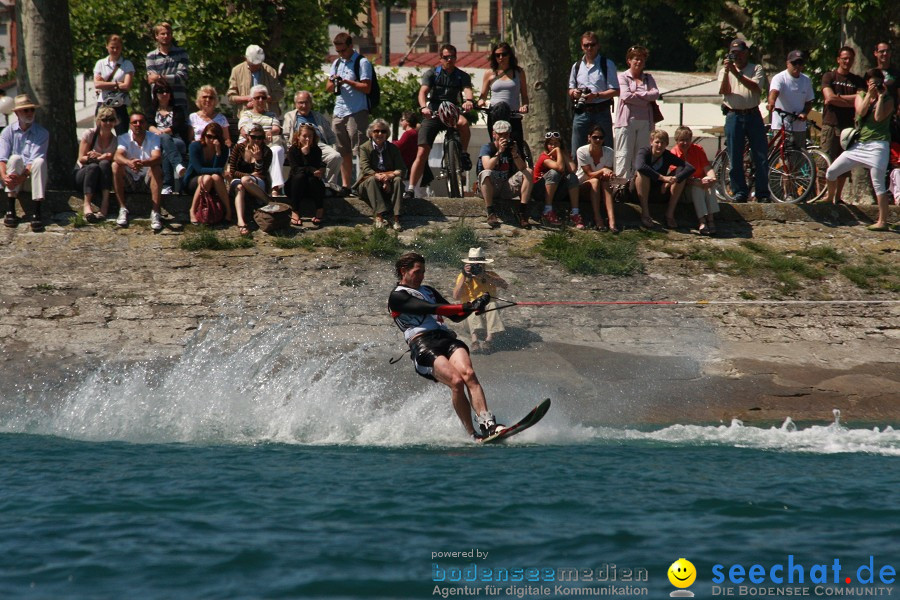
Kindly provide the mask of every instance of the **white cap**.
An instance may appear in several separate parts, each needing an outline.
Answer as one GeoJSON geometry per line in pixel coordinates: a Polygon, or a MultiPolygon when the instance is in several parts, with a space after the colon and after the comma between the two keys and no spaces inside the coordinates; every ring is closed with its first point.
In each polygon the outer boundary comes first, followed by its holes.
{"type": "Polygon", "coordinates": [[[500,134],[509,132],[511,129],[511,124],[507,121],[503,120],[499,120],[494,122],[493,127],[493,132],[500,134]]]}
{"type": "Polygon", "coordinates": [[[263,50],[260,46],[251,44],[246,49],[245,54],[245,58],[251,63],[249,64],[258,65],[263,63],[265,59],[265,54],[263,50]]]}

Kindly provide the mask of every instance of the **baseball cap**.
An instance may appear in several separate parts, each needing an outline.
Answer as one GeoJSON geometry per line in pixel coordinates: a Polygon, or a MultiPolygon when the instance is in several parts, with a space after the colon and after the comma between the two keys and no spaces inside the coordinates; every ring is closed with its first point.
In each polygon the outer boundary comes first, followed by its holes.
{"type": "Polygon", "coordinates": [[[788,53],[787,58],[787,62],[792,62],[797,60],[801,60],[805,61],[806,60],[805,56],[803,52],[799,50],[793,50],[788,53]]]}
{"type": "Polygon", "coordinates": [[[735,38],[731,43],[729,47],[730,50],[735,50],[744,51],[749,50],[745,40],[739,38],[735,38]]]}

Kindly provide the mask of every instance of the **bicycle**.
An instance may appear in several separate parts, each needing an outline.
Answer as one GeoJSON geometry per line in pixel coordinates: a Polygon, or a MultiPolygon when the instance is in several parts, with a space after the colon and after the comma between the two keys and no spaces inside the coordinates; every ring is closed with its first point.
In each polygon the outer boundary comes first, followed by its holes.
{"type": "MultiPolygon", "coordinates": [[[[776,202],[795,203],[806,201],[813,192],[816,178],[816,166],[813,158],[805,148],[793,148],[785,134],[788,128],[799,115],[775,109],[782,117],[782,128],[772,131],[770,127],[768,132],[767,153],[768,186],[771,198],[776,202]]],[[[735,195],[730,187],[730,158],[726,147],[717,153],[713,162],[713,168],[718,180],[715,190],[719,199],[730,202],[734,201],[735,195]]],[[[754,181],[755,167],[750,157],[749,144],[745,144],[743,156],[743,166],[747,183],[754,181]]]]}
{"type": "MultiPolygon", "coordinates": [[[[815,167],[815,181],[812,195],[807,201],[814,202],[821,200],[827,192],[826,170],[832,165],[832,160],[829,155],[810,139],[807,139],[806,151],[812,156],[815,167]]],[[[815,122],[809,122],[809,125],[821,132],[821,128],[815,122]]]]}
{"type": "Polygon", "coordinates": [[[431,118],[438,118],[446,127],[444,135],[442,156],[440,172],[437,179],[446,179],[448,183],[448,193],[451,198],[463,198],[468,172],[462,168],[462,155],[463,151],[461,138],[457,128],[457,124],[461,111],[460,107],[450,101],[443,101],[436,112],[431,118]]]}

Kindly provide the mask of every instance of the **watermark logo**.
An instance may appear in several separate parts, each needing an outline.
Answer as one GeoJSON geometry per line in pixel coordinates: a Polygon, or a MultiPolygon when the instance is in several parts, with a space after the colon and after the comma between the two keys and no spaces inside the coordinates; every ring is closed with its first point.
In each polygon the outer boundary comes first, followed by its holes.
{"type": "Polygon", "coordinates": [[[695,582],[697,574],[697,570],[691,562],[684,558],[680,558],[671,564],[667,572],[670,583],[678,589],[671,592],[669,597],[694,597],[694,593],[687,589],[695,582]]]}

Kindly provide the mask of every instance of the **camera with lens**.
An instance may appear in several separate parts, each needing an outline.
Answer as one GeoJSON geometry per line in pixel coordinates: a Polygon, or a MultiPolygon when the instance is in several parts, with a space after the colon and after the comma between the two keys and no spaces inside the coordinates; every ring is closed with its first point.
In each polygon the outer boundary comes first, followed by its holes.
{"type": "Polygon", "coordinates": [[[483,266],[481,264],[469,263],[463,267],[463,275],[468,278],[476,277],[482,274],[484,270],[483,266]]]}
{"type": "Polygon", "coordinates": [[[332,75],[330,79],[334,86],[334,95],[340,95],[341,91],[341,87],[340,87],[343,82],[343,78],[337,75],[332,75]]]}
{"type": "Polygon", "coordinates": [[[880,94],[885,94],[886,92],[885,80],[882,78],[878,78],[876,77],[872,79],[875,88],[877,89],[880,94]]]}
{"type": "Polygon", "coordinates": [[[586,96],[591,93],[589,88],[585,87],[580,90],[581,94],[575,103],[573,109],[576,114],[580,114],[584,112],[586,107],[586,96]]]}
{"type": "Polygon", "coordinates": [[[732,62],[735,62],[736,58],[736,54],[733,52],[729,52],[726,57],[726,59],[732,62]]]}

